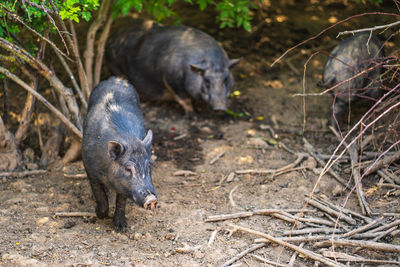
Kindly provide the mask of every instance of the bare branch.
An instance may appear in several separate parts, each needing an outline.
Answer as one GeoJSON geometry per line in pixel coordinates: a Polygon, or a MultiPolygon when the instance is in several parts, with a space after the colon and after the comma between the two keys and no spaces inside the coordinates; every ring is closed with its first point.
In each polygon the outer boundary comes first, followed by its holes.
{"type": "Polygon", "coordinates": [[[33,95],[47,107],[73,132],[81,139],[82,139],[82,132],[74,125],[56,108],[50,103],[42,96],[32,88],[15,75],[6,69],[0,66],[0,72],[2,73],[12,80],[18,84],[33,95]]]}
{"type": "Polygon", "coordinates": [[[78,128],[80,129],[82,128],[82,124],[78,106],[75,98],[73,93],[71,89],[64,86],[64,85],[52,71],[41,61],[34,58],[25,50],[11,43],[3,38],[0,38],[0,46],[13,53],[39,72],[39,73],[49,81],[50,85],[54,87],[57,92],[63,96],[67,103],[70,111],[78,128]]]}
{"type": "Polygon", "coordinates": [[[1,6],[6,13],[13,19],[20,23],[26,28],[30,31],[34,33],[36,35],[41,39],[44,40],[55,49],[62,55],[69,60],[72,61],[72,59],[68,57],[65,53],[60,50],[59,49],[53,42],[38,32],[25,23],[22,18],[21,18],[17,15],[7,9],[4,5],[0,3],[1,6]]]}
{"type": "Polygon", "coordinates": [[[102,33],[98,41],[97,50],[97,54],[94,71],[94,82],[93,86],[94,86],[100,82],[101,72],[101,68],[102,66],[105,49],[105,45],[108,38],[111,27],[112,21],[113,23],[113,19],[112,15],[110,15],[105,25],[102,33]]]}
{"type": "Polygon", "coordinates": [[[94,49],[94,45],[96,34],[99,28],[103,25],[107,18],[107,14],[111,4],[112,0],[102,0],[100,8],[98,14],[96,18],[90,26],[87,35],[86,47],[85,51],[83,55],[85,62],[85,69],[88,83],[90,90],[93,88],[93,67],[94,49]]]}
{"type": "Polygon", "coordinates": [[[348,34],[352,34],[369,31],[372,32],[376,30],[382,29],[386,29],[385,30],[389,28],[397,25],[400,24],[400,21],[397,21],[389,24],[376,26],[368,28],[359,29],[355,30],[347,31],[340,32],[337,36],[337,37],[348,34]]]}
{"type": "Polygon", "coordinates": [[[57,50],[54,50],[55,53],[59,59],[62,64],[64,68],[67,72],[69,77],[71,80],[73,86],[78,95],[81,102],[85,109],[87,109],[88,105],[86,100],[76,80],[74,75],[69,67],[67,63],[64,59],[58,52],[57,50]]]}

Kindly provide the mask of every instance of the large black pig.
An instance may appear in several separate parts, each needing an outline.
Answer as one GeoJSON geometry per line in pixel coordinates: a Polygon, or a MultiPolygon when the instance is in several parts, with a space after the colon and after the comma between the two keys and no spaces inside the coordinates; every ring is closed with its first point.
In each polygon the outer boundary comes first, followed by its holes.
{"type": "Polygon", "coordinates": [[[381,68],[378,63],[384,56],[384,51],[377,37],[372,36],[368,33],[360,33],[345,39],[338,44],[332,51],[324,67],[322,81],[322,86],[326,88],[339,84],[332,93],[336,96],[335,102],[332,108],[332,125],[337,128],[337,119],[347,112],[350,104],[362,98],[372,98],[376,99],[380,95],[379,84],[377,80],[381,72],[381,68]],[[366,70],[370,70],[365,73],[359,74],[366,70]]]}
{"type": "Polygon", "coordinates": [[[151,129],[146,133],[138,96],[133,86],[123,79],[113,77],[96,85],[90,96],[88,109],[83,128],[82,153],[83,161],[90,183],[96,203],[96,213],[99,218],[107,217],[109,209],[106,188],[111,188],[116,191],[116,205],[113,219],[113,223],[116,230],[120,230],[127,226],[125,215],[126,200],[129,198],[139,205],[147,209],[154,209],[157,204],[157,195],[152,182],[150,162],[152,137],[151,129]]]}
{"type": "Polygon", "coordinates": [[[180,103],[187,113],[192,111],[191,98],[206,102],[215,110],[226,110],[229,96],[234,84],[231,69],[241,60],[237,59],[229,60],[225,51],[211,36],[197,29],[184,26],[163,26],[147,21],[140,23],[136,19],[131,23],[126,23],[117,30],[115,34],[111,36],[107,45],[106,58],[109,69],[115,75],[122,75],[132,82],[142,96],[150,100],[165,100],[167,96],[171,96],[180,103]]]}

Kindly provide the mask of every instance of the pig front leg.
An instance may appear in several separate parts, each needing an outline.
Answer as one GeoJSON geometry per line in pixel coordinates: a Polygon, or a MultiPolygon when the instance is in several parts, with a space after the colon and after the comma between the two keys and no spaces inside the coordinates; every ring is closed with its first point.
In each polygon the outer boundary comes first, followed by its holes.
{"type": "Polygon", "coordinates": [[[108,215],[109,210],[108,199],[105,189],[104,185],[102,184],[92,177],[88,176],[92,190],[96,203],[96,214],[98,218],[103,219],[101,218],[106,218],[108,215]]]}
{"type": "Polygon", "coordinates": [[[164,85],[167,90],[168,94],[170,94],[176,102],[180,105],[181,105],[184,110],[186,115],[189,115],[193,113],[194,111],[191,99],[190,97],[186,98],[182,98],[176,94],[172,87],[170,86],[166,80],[165,76],[163,76],[163,81],[164,85]]]}
{"type": "Polygon", "coordinates": [[[116,200],[116,205],[113,220],[113,224],[116,231],[120,231],[127,227],[126,217],[125,216],[125,212],[126,202],[127,198],[122,195],[117,193],[116,200]]]}

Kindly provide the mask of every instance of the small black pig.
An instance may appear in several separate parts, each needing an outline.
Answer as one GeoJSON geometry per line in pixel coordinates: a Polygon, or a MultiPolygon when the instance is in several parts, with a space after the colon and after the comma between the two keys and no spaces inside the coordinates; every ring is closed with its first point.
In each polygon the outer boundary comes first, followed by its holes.
{"type": "Polygon", "coordinates": [[[234,80],[231,73],[232,69],[241,59],[229,60],[225,51],[211,36],[197,29],[184,26],[164,26],[146,21],[139,26],[137,20],[128,25],[124,25],[117,30],[115,34],[111,36],[107,45],[106,58],[108,67],[113,74],[126,76],[134,85],[142,96],[150,100],[165,100],[167,96],[173,96],[182,106],[186,112],[192,112],[191,98],[206,102],[215,110],[226,110],[229,96],[234,84],[234,80]]]}
{"type": "Polygon", "coordinates": [[[332,125],[337,128],[338,126],[336,120],[348,111],[348,105],[362,98],[377,98],[380,94],[379,85],[376,81],[381,72],[381,67],[377,65],[384,55],[383,49],[378,38],[367,33],[361,33],[350,37],[340,42],[332,51],[329,58],[325,64],[322,76],[322,86],[328,88],[337,84],[342,83],[341,85],[337,86],[332,94],[336,96],[336,100],[333,106],[332,117],[332,125]],[[354,78],[351,78],[370,68],[371,70],[354,78]]]}
{"type": "Polygon", "coordinates": [[[153,135],[151,129],[146,133],[138,96],[133,86],[121,78],[112,77],[102,82],[95,87],[90,96],[88,109],[83,128],[82,153],[83,161],[96,203],[96,213],[99,218],[107,217],[109,209],[106,188],[111,188],[116,191],[116,204],[113,223],[116,230],[121,230],[127,226],[125,215],[126,199],[131,198],[136,203],[146,209],[154,209],[157,204],[157,195],[152,182],[150,162],[152,139],[153,135]]]}

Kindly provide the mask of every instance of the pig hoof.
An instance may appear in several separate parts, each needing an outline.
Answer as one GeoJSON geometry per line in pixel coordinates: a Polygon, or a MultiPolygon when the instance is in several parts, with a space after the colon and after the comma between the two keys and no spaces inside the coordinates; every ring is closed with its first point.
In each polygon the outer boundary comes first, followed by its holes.
{"type": "Polygon", "coordinates": [[[157,198],[153,195],[150,195],[146,197],[145,200],[143,207],[148,210],[154,210],[157,206],[158,202],[157,198]]]}
{"type": "Polygon", "coordinates": [[[117,218],[119,219],[114,218],[113,222],[114,228],[116,232],[120,232],[124,230],[128,226],[125,218],[117,218]]]}
{"type": "Polygon", "coordinates": [[[96,208],[96,214],[99,219],[102,219],[108,217],[108,209],[104,209],[106,210],[102,209],[96,208]]]}

